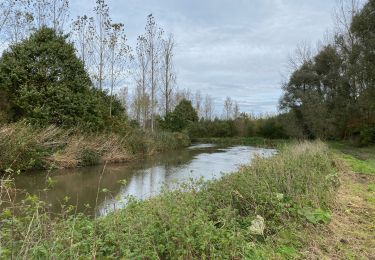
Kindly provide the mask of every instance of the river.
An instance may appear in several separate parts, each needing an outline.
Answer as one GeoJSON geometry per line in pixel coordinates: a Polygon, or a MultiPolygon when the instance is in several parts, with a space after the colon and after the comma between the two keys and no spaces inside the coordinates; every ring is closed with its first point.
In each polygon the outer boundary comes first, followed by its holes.
{"type": "Polygon", "coordinates": [[[54,171],[48,175],[44,172],[21,175],[16,178],[16,187],[38,196],[49,204],[52,211],[57,213],[61,211],[61,205],[68,204],[76,206],[77,211],[92,215],[103,216],[114,209],[123,207],[130,196],[139,199],[146,199],[159,193],[164,188],[173,188],[178,183],[201,178],[208,180],[220,178],[223,174],[227,174],[236,171],[240,165],[247,164],[256,156],[268,157],[274,154],[276,150],[243,146],[219,147],[209,144],[197,144],[186,149],[165,153],[135,161],[122,164],[107,165],[103,171],[103,165],[98,166],[54,171]],[[46,190],[47,180],[46,176],[50,176],[54,183],[53,187],[46,190]]]}

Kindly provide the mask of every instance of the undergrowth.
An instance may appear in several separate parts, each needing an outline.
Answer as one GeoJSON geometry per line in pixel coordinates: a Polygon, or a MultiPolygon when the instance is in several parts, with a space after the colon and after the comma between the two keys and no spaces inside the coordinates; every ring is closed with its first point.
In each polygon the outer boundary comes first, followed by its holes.
{"type": "Polygon", "coordinates": [[[154,259],[287,259],[298,257],[298,251],[306,241],[302,231],[306,226],[326,224],[330,219],[330,206],[337,180],[335,168],[328,148],[322,142],[306,143],[285,146],[275,157],[267,159],[258,158],[249,166],[244,166],[237,172],[215,181],[182,184],[179,189],[172,191],[165,191],[161,195],[145,201],[132,200],[124,209],[118,210],[103,218],[93,219],[81,214],[74,214],[74,208],[67,206],[61,215],[48,214],[48,207],[35,197],[30,196],[20,204],[15,204],[12,199],[16,192],[10,180],[3,180],[1,187],[1,201],[8,201],[0,216],[0,258],[57,259],[97,258],[154,259]]]}
{"type": "Polygon", "coordinates": [[[103,132],[95,133],[82,132],[78,129],[63,129],[53,126],[42,128],[37,128],[24,122],[20,122],[12,124],[0,126],[0,172],[8,169],[19,170],[61,168],[71,168],[79,166],[85,166],[97,164],[104,162],[119,162],[128,161],[140,155],[148,155],[163,151],[176,149],[188,146],[191,142],[186,135],[178,133],[152,133],[130,128],[120,133],[103,132]]]}

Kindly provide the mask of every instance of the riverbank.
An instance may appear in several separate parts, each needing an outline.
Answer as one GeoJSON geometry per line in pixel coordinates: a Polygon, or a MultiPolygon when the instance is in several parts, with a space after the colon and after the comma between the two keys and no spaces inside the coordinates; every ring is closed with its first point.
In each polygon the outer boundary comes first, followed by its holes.
{"type": "MultiPolygon", "coordinates": [[[[274,259],[303,257],[310,244],[311,237],[318,234],[334,221],[336,193],[342,173],[337,159],[324,143],[318,142],[309,142],[284,146],[277,155],[268,159],[257,158],[251,165],[242,167],[239,172],[226,176],[219,180],[206,183],[189,183],[181,186],[180,190],[162,193],[161,195],[146,201],[132,201],[125,209],[119,210],[105,217],[93,220],[83,214],[74,214],[74,206],[65,206],[62,214],[58,216],[49,214],[44,204],[34,197],[30,197],[19,209],[22,214],[15,215],[12,211],[13,207],[1,215],[2,257],[9,257],[46,258],[93,258],[97,257],[128,258],[179,258],[264,259],[274,259]]],[[[105,192],[98,188],[98,192],[105,192]]]]}
{"type": "Polygon", "coordinates": [[[0,151],[4,151],[0,155],[0,172],[10,170],[15,172],[36,169],[55,169],[80,167],[100,164],[105,163],[113,163],[130,161],[142,156],[155,154],[160,152],[182,148],[187,146],[191,143],[187,135],[177,133],[157,132],[153,133],[136,129],[129,128],[117,133],[107,132],[90,133],[81,131],[78,129],[64,129],[53,126],[42,128],[36,128],[24,122],[19,123],[4,125],[0,127],[0,151]]]}

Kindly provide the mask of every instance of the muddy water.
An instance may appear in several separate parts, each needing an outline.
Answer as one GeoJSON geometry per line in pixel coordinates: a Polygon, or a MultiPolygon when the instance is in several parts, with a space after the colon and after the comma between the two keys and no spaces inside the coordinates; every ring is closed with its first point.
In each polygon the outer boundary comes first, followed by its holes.
{"type": "Polygon", "coordinates": [[[77,206],[77,211],[89,214],[104,215],[114,209],[125,205],[130,196],[139,199],[145,199],[158,194],[164,188],[172,188],[178,183],[201,178],[207,180],[219,178],[225,173],[234,172],[240,165],[250,163],[255,156],[261,156],[268,157],[275,153],[275,150],[258,148],[246,146],[222,147],[217,147],[207,144],[198,144],[183,150],[166,153],[125,164],[107,165],[103,172],[103,165],[99,166],[56,171],[50,174],[55,183],[53,188],[46,190],[46,173],[32,173],[16,177],[16,184],[18,188],[25,189],[28,193],[38,195],[50,205],[52,211],[59,212],[63,203],[77,206]],[[68,197],[68,203],[65,202],[68,197]]]}

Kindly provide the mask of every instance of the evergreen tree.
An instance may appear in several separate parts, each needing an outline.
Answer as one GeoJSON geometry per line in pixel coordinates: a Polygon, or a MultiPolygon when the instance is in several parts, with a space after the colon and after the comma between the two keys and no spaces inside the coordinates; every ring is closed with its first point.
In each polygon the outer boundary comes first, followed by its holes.
{"type": "MultiPolygon", "coordinates": [[[[76,57],[73,45],[67,42],[67,37],[56,33],[53,29],[43,27],[28,38],[20,43],[10,46],[9,50],[5,51],[0,60],[0,92],[6,97],[0,109],[6,110],[9,121],[15,121],[25,118],[31,122],[40,125],[54,124],[60,126],[70,127],[79,125],[86,128],[97,129],[105,127],[107,119],[109,99],[106,94],[93,88],[89,77],[80,59],[76,57]]],[[[123,116],[123,107],[114,104],[113,115],[123,116]]]]}

